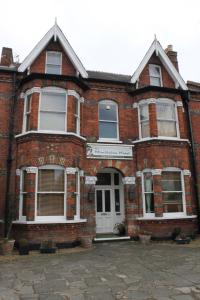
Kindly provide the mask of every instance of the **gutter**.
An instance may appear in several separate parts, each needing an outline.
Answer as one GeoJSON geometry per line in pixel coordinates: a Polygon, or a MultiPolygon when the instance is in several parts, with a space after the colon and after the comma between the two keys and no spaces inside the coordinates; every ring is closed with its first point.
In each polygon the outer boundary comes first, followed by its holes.
{"type": "Polygon", "coordinates": [[[14,134],[14,118],[15,114],[16,98],[17,100],[16,93],[16,72],[14,72],[13,75],[13,81],[12,98],[10,108],[10,115],[9,126],[8,131],[9,129],[9,135],[8,139],[9,139],[7,162],[7,171],[6,186],[5,205],[4,232],[4,236],[9,238],[9,234],[11,230],[13,214],[13,208],[12,203],[13,205],[13,199],[11,199],[10,190],[11,177],[12,161],[13,140],[14,134]]]}
{"type": "Polygon", "coordinates": [[[194,181],[194,190],[196,201],[197,210],[198,226],[198,231],[200,234],[200,205],[199,192],[200,192],[198,184],[198,180],[197,176],[198,176],[196,160],[195,159],[195,151],[194,140],[192,132],[193,132],[192,127],[191,117],[189,107],[190,96],[190,92],[188,91],[186,91],[182,96],[183,102],[184,107],[186,111],[188,127],[189,129],[189,138],[191,142],[190,152],[190,156],[192,171],[192,173],[194,181]]]}

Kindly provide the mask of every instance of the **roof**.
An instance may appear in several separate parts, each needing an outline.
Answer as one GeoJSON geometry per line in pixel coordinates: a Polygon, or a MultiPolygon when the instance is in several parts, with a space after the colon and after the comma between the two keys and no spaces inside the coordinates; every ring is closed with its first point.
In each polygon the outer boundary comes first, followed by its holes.
{"type": "Polygon", "coordinates": [[[89,80],[90,79],[105,80],[115,81],[117,82],[130,83],[131,77],[131,75],[127,75],[111,73],[107,72],[95,71],[87,71],[89,80]]]}
{"type": "Polygon", "coordinates": [[[61,30],[57,24],[56,22],[54,25],[45,35],[33,49],[30,53],[24,60],[21,64],[18,69],[19,72],[24,72],[33,62],[47,45],[53,37],[54,41],[59,40],[65,52],[69,58],[76,70],[80,73],[83,78],[87,78],[88,76],[87,72],[76,54],[70,44],[61,30]]]}
{"type": "Polygon", "coordinates": [[[192,81],[187,81],[188,88],[192,91],[200,92],[200,83],[192,81]]]}
{"type": "Polygon", "coordinates": [[[149,49],[131,78],[131,82],[135,84],[138,80],[140,75],[150,59],[154,52],[156,53],[156,56],[158,56],[163,65],[166,69],[167,71],[174,81],[177,89],[179,86],[184,90],[188,90],[187,86],[183,79],[167,55],[159,42],[156,38],[155,38],[149,49]]]}

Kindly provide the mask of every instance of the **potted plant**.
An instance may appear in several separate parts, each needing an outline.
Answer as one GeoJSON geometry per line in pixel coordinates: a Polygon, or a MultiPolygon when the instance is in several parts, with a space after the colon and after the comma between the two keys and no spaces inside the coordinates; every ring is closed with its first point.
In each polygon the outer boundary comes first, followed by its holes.
{"type": "Polygon", "coordinates": [[[19,254],[22,255],[28,255],[29,253],[29,243],[27,239],[22,238],[22,239],[19,240],[19,254]]]}
{"type": "Polygon", "coordinates": [[[120,223],[116,223],[114,227],[114,230],[113,230],[115,234],[120,235],[118,236],[123,236],[127,233],[126,232],[125,222],[124,221],[120,223]]]}
{"type": "Polygon", "coordinates": [[[183,233],[182,232],[181,228],[177,227],[176,229],[175,227],[172,233],[172,239],[178,244],[189,244],[191,240],[191,238],[187,236],[183,233]]]}
{"type": "Polygon", "coordinates": [[[14,215],[13,208],[11,205],[9,205],[6,216],[5,221],[5,236],[4,238],[0,240],[0,254],[3,255],[11,255],[14,247],[15,240],[11,238],[12,223],[14,215]]]}
{"type": "Polygon", "coordinates": [[[142,244],[149,244],[151,239],[151,233],[143,230],[143,232],[142,230],[139,234],[139,239],[142,244]]]}
{"type": "Polygon", "coordinates": [[[56,252],[57,248],[55,245],[55,243],[51,240],[44,240],[46,241],[42,241],[41,244],[40,249],[40,253],[46,253],[51,254],[56,252]]]}

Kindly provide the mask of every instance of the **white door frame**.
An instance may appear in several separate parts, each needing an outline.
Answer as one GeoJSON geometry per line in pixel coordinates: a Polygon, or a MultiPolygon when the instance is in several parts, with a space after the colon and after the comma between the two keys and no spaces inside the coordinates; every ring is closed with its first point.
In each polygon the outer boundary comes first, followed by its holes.
{"type": "MultiPolygon", "coordinates": [[[[122,174],[118,171],[116,169],[110,168],[105,168],[107,169],[103,169],[99,172],[97,173],[110,173],[111,175],[111,185],[96,185],[95,188],[95,202],[96,222],[96,229],[97,233],[106,233],[113,232],[114,226],[116,223],[120,223],[124,220],[125,216],[124,211],[124,187],[122,181],[122,174]],[[110,231],[103,232],[99,232],[98,225],[97,206],[96,191],[99,190],[111,190],[111,224],[110,231]],[[115,189],[119,189],[120,203],[120,212],[116,212],[115,209],[115,204],[114,199],[115,201],[115,196],[114,191],[115,189]],[[119,174],[119,185],[114,185],[114,175],[115,173],[119,174]]],[[[103,215],[102,218],[103,220],[103,215]]]]}

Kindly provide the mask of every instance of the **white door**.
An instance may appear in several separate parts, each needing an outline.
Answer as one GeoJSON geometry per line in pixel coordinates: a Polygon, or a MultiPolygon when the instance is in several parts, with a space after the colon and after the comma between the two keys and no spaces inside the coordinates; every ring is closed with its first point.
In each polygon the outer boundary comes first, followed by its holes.
{"type": "Polygon", "coordinates": [[[96,189],[96,229],[97,233],[108,233],[113,231],[112,208],[112,202],[111,198],[112,196],[111,189],[104,189],[100,188],[102,189],[96,189]]]}
{"type": "Polygon", "coordinates": [[[97,180],[96,191],[96,233],[113,233],[115,224],[120,223],[124,220],[124,206],[123,187],[121,177],[121,175],[115,171],[114,172],[109,169],[107,172],[103,171],[97,175],[98,181],[97,180]]]}

